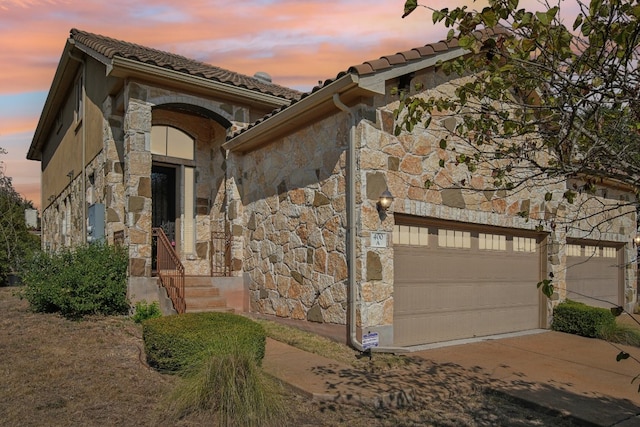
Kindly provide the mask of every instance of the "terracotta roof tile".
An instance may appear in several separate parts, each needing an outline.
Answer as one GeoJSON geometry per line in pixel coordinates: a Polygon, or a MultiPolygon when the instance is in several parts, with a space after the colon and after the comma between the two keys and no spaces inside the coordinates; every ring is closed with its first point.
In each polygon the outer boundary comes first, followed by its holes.
{"type": "Polygon", "coordinates": [[[459,40],[456,38],[453,39],[447,42],[447,47],[450,49],[455,48],[459,46],[459,40]]]}
{"type": "Polygon", "coordinates": [[[375,72],[375,69],[368,63],[364,63],[362,64],[356,65],[349,68],[349,71],[353,71],[357,74],[362,75],[369,74],[375,72]]]}
{"type": "MultiPolygon", "coordinates": [[[[354,72],[360,75],[365,75],[370,74],[387,69],[393,66],[400,66],[412,61],[417,60],[459,47],[459,41],[456,37],[448,41],[442,41],[425,45],[391,55],[381,57],[380,59],[367,61],[362,64],[351,66],[348,72],[354,72]]],[[[485,29],[477,31],[473,34],[480,39],[482,39],[505,33],[507,30],[503,27],[495,27],[497,28],[485,29]]]]}
{"type": "Polygon", "coordinates": [[[414,48],[413,50],[417,52],[421,56],[419,57],[424,57],[429,56],[435,54],[435,49],[430,45],[425,45],[425,46],[414,48]]]}
{"type": "Polygon", "coordinates": [[[442,41],[437,43],[431,44],[431,46],[435,52],[440,52],[448,50],[449,48],[446,42],[442,41]]]}
{"type": "Polygon", "coordinates": [[[417,51],[412,49],[412,50],[405,51],[400,53],[405,59],[406,62],[418,59],[420,59],[420,55],[417,51]]]}
{"type": "Polygon", "coordinates": [[[381,57],[381,58],[374,60],[367,61],[368,64],[372,67],[374,71],[379,71],[385,69],[391,68],[391,64],[389,62],[385,57],[381,57]]]}
{"type": "Polygon", "coordinates": [[[386,58],[390,65],[396,65],[400,64],[405,63],[407,62],[406,58],[400,53],[396,53],[398,54],[386,56],[383,58],[386,58]]]}
{"type": "Polygon", "coordinates": [[[179,72],[231,85],[290,100],[299,99],[302,93],[293,89],[260,80],[256,78],[237,73],[178,55],[107,37],[72,28],[70,35],[72,40],[93,50],[109,59],[119,57],[157,66],[179,72]]]}
{"type": "MultiPolygon", "coordinates": [[[[395,67],[404,65],[410,62],[426,58],[451,49],[459,47],[458,40],[455,38],[449,41],[442,41],[418,47],[392,55],[386,56],[349,67],[347,71],[340,72],[336,79],[329,79],[314,88],[309,92],[304,94],[290,105],[281,107],[245,128],[239,130],[233,135],[228,136],[227,140],[231,139],[276,115],[280,112],[294,105],[294,104],[335,81],[346,74],[350,73],[354,73],[360,76],[374,74],[380,71],[395,67]]],[[[494,29],[486,29],[474,32],[474,35],[480,39],[486,38],[505,33],[508,30],[503,27],[497,27],[494,29]]]]}

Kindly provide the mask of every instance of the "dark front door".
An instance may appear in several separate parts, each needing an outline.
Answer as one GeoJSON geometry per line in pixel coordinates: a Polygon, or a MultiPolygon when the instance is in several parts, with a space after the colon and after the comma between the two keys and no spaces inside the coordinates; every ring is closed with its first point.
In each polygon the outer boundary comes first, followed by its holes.
{"type": "Polygon", "coordinates": [[[171,167],[153,166],[151,178],[152,182],[152,227],[162,227],[170,240],[175,240],[176,202],[176,169],[171,167]]]}
{"type": "MultiPolygon", "coordinates": [[[[176,215],[176,169],[171,167],[158,166],[154,165],[152,168],[151,178],[152,188],[152,227],[157,228],[162,228],[171,242],[175,242],[176,237],[175,233],[176,215]]],[[[155,271],[156,261],[156,241],[154,238],[153,243],[152,267],[155,271]]]]}

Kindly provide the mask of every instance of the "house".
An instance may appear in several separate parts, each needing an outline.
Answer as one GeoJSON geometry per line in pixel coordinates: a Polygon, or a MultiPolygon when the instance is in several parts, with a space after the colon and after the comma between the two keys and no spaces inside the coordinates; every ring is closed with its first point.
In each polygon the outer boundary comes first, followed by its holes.
{"type": "MultiPolygon", "coordinates": [[[[44,248],[51,250],[100,238],[129,248],[129,293],[134,298],[152,295],[162,274],[178,312],[184,304],[178,277],[167,274],[169,267],[159,267],[161,247],[167,246],[186,277],[209,277],[209,287],[221,287],[233,308],[331,328],[359,349],[365,336],[369,344],[393,350],[422,344],[548,327],[554,300],[598,298],[598,305],[635,305],[635,210],[615,207],[618,200],[628,197],[629,191],[612,183],[601,183],[598,194],[581,205],[594,214],[570,227],[554,227],[541,220],[553,216],[569,218],[576,213],[558,197],[545,201],[545,192],[561,194],[576,182],[555,182],[518,192],[468,191],[453,185],[464,171],[439,167],[438,126],[447,127],[451,118],[434,120],[429,131],[417,126],[413,132],[394,136],[395,87],[443,93],[454,90],[454,77],[443,74],[438,63],[467,54],[455,41],[434,43],[357,65],[304,94],[275,84],[262,72],[251,78],[172,54],[73,29],[67,41],[27,157],[42,162],[42,232],[44,248]],[[541,295],[535,284],[553,275],[556,292],[552,301],[541,295]],[[388,190],[393,197],[388,211],[381,207],[379,198],[388,190]],[[441,185],[429,188],[424,185],[426,178],[441,185]],[[517,214],[523,211],[531,212],[529,219],[517,214]]],[[[468,177],[482,183],[485,176],[468,177]]]]}

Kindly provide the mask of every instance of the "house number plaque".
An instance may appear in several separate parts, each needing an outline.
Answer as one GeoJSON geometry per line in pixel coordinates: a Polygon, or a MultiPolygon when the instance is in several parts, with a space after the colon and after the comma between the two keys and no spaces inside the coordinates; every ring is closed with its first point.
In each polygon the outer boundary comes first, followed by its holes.
{"type": "Polygon", "coordinates": [[[377,247],[381,248],[383,247],[387,247],[387,233],[383,232],[372,232],[371,235],[371,242],[370,246],[373,247],[377,247]]]}

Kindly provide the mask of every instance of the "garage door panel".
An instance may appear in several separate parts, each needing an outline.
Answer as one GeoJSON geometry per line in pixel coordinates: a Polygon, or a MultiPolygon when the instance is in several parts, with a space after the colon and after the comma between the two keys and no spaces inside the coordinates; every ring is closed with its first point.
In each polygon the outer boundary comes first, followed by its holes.
{"type": "Polygon", "coordinates": [[[567,287],[567,298],[572,300],[581,302],[592,306],[608,308],[621,304],[621,298],[620,281],[621,273],[617,253],[614,257],[606,257],[596,256],[592,257],[582,256],[567,256],[567,273],[566,277],[567,287]]]}
{"type": "Polygon", "coordinates": [[[538,252],[513,252],[511,243],[507,245],[505,250],[479,250],[477,241],[474,237],[471,248],[441,248],[431,240],[429,246],[394,246],[394,339],[397,346],[413,345],[533,329],[539,327],[539,292],[536,286],[540,276],[538,252]]]}
{"type": "Polygon", "coordinates": [[[459,310],[471,309],[476,307],[483,308],[497,308],[505,306],[517,305],[523,300],[537,301],[537,289],[534,282],[517,282],[501,280],[484,283],[470,282],[466,283],[454,282],[424,285],[424,281],[404,284],[402,292],[398,292],[396,296],[396,305],[403,308],[398,310],[398,315],[422,310],[427,311],[435,311],[452,309],[459,310]]]}
{"type": "Polygon", "coordinates": [[[415,336],[425,336],[429,338],[428,342],[439,342],[451,340],[477,337],[523,330],[533,329],[538,327],[537,321],[530,320],[538,317],[538,305],[513,307],[492,311],[483,310],[455,311],[444,313],[427,313],[411,318],[399,318],[394,321],[394,330],[398,329],[403,332],[396,336],[396,344],[401,346],[406,345],[415,345],[415,336]],[[512,318],[511,322],[504,322],[504,318],[512,318]]]}
{"type": "Polygon", "coordinates": [[[532,262],[531,255],[508,256],[508,265],[496,268],[496,264],[507,262],[506,253],[502,252],[491,253],[487,252],[481,254],[464,251],[457,252],[445,250],[438,251],[433,249],[417,248],[413,252],[411,248],[398,247],[395,256],[397,260],[394,267],[402,270],[403,281],[413,279],[422,282],[427,276],[431,280],[444,280],[454,278],[459,280],[496,279],[508,277],[516,279],[522,276],[523,271],[526,275],[532,272],[537,275],[538,267],[537,261],[532,262]]]}

